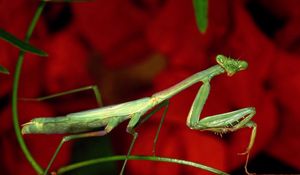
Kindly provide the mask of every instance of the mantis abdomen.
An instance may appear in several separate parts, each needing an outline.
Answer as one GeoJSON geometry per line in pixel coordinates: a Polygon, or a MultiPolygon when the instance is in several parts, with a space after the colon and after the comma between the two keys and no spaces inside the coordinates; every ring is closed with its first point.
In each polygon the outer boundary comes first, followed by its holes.
{"type": "Polygon", "coordinates": [[[90,131],[92,131],[96,129],[100,130],[101,127],[105,127],[110,122],[120,123],[130,118],[133,113],[137,113],[143,111],[152,107],[153,106],[150,102],[149,96],[144,98],[140,99],[115,105],[108,106],[69,114],[65,116],[53,117],[45,117],[32,119],[30,122],[24,124],[22,130],[22,134],[52,134],[75,133],[80,133],[90,131]],[[129,110],[121,110],[125,108],[129,110]]]}
{"type": "Polygon", "coordinates": [[[51,134],[72,133],[79,133],[93,130],[107,125],[109,118],[87,118],[85,121],[73,119],[75,118],[71,116],[62,116],[60,117],[42,118],[38,118],[34,119],[27,123],[23,125],[22,132],[22,134],[34,133],[51,134]]]}

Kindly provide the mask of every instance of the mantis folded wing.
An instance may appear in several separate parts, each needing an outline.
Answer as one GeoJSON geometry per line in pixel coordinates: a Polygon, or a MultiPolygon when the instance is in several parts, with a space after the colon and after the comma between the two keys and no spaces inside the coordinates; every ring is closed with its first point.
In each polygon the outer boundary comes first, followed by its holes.
{"type": "MultiPolygon", "coordinates": [[[[247,165],[250,151],[254,143],[256,132],[256,124],[251,119],[255,114],[255,107],[245,108],[230,112],[207,117],[203,119],[200,119],[200,115],[205,104],[210,90],[210,80],[214,77],[223,73],[227,73],[228,76],[231,76],[237,72],[246,69],[248,65],[245,61],[231,59],[222,55],[219,55],[215,58],[218,64],[195,74],[189,77],[175,85],[169,88],[154,94],[150,97],[147,97],[124,103],[70,114],[61,117],[43,118],[36,118],[23,125],[22,132],[24,134],[42,133],[46,134],[59,133],[71,133],[76,135],[65,136],[58,147],[49,164],[45,172],[46,175],[62,145],[67,141],[79,138],[105,135],[120,124],[126,120],[130,120],[127,126],[127,132],[134,136],[127,154],[129,156],[136,139],[138,135],[135,129],[139,124],[150,118],[152,114],[147,116],[142,121],[142,116],[153,108],[156,113],[156,108],[161,109],[159,108],[165,107],[165,111],[155,137],[154,142],[154,147],[167,110],[169,99],[196,83],[203,82],[195,98],[187,118],[187,122],[186,123],[189,128],[197,130],[206,130],[221,134],[235,131],[241,128],[248,127],[253,128],[249,144],[246,150],[243,154],[247,154],[247,158],[245,166],[245,170],[248,175],[247,165]],[[104,130],[98,131],[93,130],[100,128],[105,126],[104,130]]],[[[127,160],[125,160],[120,174],[124,174],[123,173],[127,160]]]]}

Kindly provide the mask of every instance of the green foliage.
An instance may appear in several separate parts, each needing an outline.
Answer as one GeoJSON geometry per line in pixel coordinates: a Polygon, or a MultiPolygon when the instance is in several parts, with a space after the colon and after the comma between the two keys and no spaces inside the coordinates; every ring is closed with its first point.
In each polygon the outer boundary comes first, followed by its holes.
{"type": "Polygon", "coordinates": [[[7,74],[9,74],[9,71],[4,67],[0,65],[0,73],[7,74]]]}
{"type": "Polygon", "coordinates": [[[197,25],[198,28],[200,32],[204,33],[206,31],[208,23],[208,0],[193,0],[193,4],[195,12],[196,19],[197,25]]]}
{"type": "Polygon", "coordinates": [[[29,52],[40,56],[47,56],[47,53],[41,50],[36,48],[25,42],[21,40],[20,40],[13,35],[0,28],[0,38],[6,41],[16,47],[20,49],[25,52],[29,52]]]}

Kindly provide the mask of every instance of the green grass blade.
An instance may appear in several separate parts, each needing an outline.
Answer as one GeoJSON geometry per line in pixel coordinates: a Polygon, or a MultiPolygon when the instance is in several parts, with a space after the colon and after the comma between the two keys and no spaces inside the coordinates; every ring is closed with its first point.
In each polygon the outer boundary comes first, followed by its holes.
{"type": "Polygon", "coordinates": [[[9,74],[9,71],[4,67],[0,65],[0,73],[7,74],[9,74]]]}
{"type": "Polygon", "coordinates": [[[21,40],[20,40],[13,35],[0,28],[0,38],[6,41],[16,47],[22,50],[23,51],[28,52],[41,56],[47,56],[47,53],[34,47],[27,43],[21,40]]]}
{"type": "Polygon", "coordinates": [[[208,23],[208,0],[193,0],[193,4],[195,12],[197,26],[200,31],[200,32],[204,33],[206,31],[208,23]]]}

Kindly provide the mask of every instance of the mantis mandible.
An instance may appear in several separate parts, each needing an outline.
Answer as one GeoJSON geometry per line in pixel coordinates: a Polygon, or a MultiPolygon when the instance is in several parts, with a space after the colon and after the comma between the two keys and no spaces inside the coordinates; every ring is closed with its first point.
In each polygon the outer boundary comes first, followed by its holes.
{"type": "MultiPolygon", "coordinates": [[[[200,72],[196,73],[175,85],[169,88],[154,94],[150,97],[146,97],[132,101],[119,104],[68,114],[65,116],[46,118],[36,118],[23,125],[22,134],[35,134],[33,133],[47,134],[68,133],[74,135],[65,136],[57,148],[48,165],[44,173],[46,175],[60,149],[63,144],[68,141],[80,138],[99,136],[103,136],[107,134],[125,120],[129,120],[127,127],[127,132],[133,136],[127,155],[129,156],[138,134],[135,130],[135,128],[149,118],[154,113],[165,106],[165,109],[153,143],[153,149],[154,151],[157,138],[169,104],[169,99],[196,83],[201,82],[203,83],[198,92],[193,102],[188,115],[186,123],[190,129],[199,130],[211,131],[215,133],[222,134],[235,131],[242,128],[247,127],[252,128],[250,141],[246,150],[243,154],[248,155],[244,166],[246,174],[250,174],[247,169],[247,165],[250,151],[253,146],[256,135],[256,124],[250,119],[257,113],[253,107],[244,108],[230,112],[210,116],[200,119],[200,115],[205,104],[210,91],[210,80],[216,76],[225,73],[230,77],[239,71],[244,70],[248,67],[247,61],[233,59],[222,55],[217,55],[216,60],[218,64],[200,72]],[[153,112],[143,118],[141,117],[153,108],[153,112]],[[105,129],[98,131],[94,131],[102,127],[105,129]]],[[[127,160],[125,160],[122,167],[120,174],[124,174],[123,173],[127,160]]]]}

